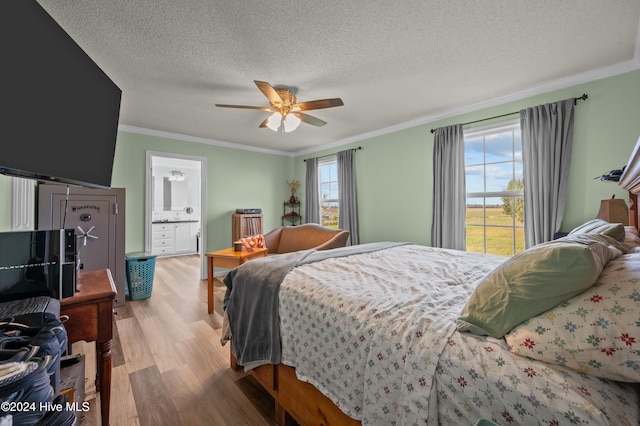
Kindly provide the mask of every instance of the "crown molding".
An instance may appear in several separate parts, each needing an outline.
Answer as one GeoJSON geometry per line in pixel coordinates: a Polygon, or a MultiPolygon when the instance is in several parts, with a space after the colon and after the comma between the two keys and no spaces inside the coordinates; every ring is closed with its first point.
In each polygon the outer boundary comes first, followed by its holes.
{"type": "Polygon", "coordinates": [[[299,151],[291,152],[256,147],[223,141],[144,128],[122,124],[117,127],[119,131],[198,143],[227,148],[291,157],[298,157],[342,146],[418,126],[427,124],[492,107],[567,88],[640,69],[640,26],[639,24],[635,51],[633,59],[609,66],[581,73],[568,77],[555,80],[518,92],[469,105],[440,112],[351,137],[342,139],[328,144],[299,151]]]}
{"type": "Polygon", "coordinates": [[[305,155],[357,142],[414,127],[431,123],[484,109],[501,105],[558,90],[567,88],[640,69],[640,24],[638,34],[634,58],[628,61],[574,75],[570,77],[555,80],[518,92],[469,105],[433,114],[344,139],[325,145],[295,152],[296,157],[305,155]]]}
{"type": "Polygon", "coordinates": [[[293,157],[294,153],[282,151],[251,146],[217,140],[169,132],[133,126],[122,124],[118,124],[118,131],[170,139],[179,140],[227,148],[263,153],[276,155],[293,157]]]}

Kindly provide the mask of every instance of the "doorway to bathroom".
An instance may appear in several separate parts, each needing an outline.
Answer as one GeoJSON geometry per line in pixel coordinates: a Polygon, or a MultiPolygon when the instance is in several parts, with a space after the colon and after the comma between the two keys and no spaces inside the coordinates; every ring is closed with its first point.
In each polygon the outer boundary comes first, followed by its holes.
{"type": "Polygon", "coordinates": [[[200,258],[200,279],[206,279],[206,262],[205,258],[206,248],[206,158],[165,152],[146,151],[145,251],[161,257],[193,255],[198,254],[200,258]]]}

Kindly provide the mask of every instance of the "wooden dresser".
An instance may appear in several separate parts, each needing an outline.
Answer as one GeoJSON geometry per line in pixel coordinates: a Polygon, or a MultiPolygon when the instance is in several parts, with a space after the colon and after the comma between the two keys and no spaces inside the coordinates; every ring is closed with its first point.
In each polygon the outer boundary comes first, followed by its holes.
{"type": "Polygon", "coordinates": [[[77,279],[77,291],[73,297],[61,299],[60,314],[69,318],[64,324],[67,333],[69,345],[78,341],[96,342],[96,353],[97,373],[95,382],[96,388],[100,395],[101,419],[104,426],[109,425],[110,396],[111,384],[112,361],[113,313],[116,290],[110,271],[106,269],[91,271],[84,271],[79,273],[77,279]]]}

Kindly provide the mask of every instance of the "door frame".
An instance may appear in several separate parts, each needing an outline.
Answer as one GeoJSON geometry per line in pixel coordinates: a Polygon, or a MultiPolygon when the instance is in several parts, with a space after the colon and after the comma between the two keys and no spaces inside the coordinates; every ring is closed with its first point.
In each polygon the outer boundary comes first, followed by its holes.
{"type": "Polygon", "coordinates": [[[206,200],[207,188],[207,157],[202,157],[168,152],[152,151],[146,150],[145,205],[145,252],[152,252],[152,221],[153,197],[152,158],[157,157],[172,158],[200,162],[200,236],[198,253],[200,257],[200,279],[207,279],[206,250],[206,236],[207,198],[206,200]]]}

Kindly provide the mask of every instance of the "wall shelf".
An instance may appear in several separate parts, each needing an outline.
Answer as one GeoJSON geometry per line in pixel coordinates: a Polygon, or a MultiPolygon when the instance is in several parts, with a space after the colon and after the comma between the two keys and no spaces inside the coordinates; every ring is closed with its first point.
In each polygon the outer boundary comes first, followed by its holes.
{"type": "Polygon", "coordinates": [[[295,202],[285,201],[283,204],[282,226],[289,225],[300,225],[302,222],[302,217],[300,213],[300,202],[295,202]]]}

